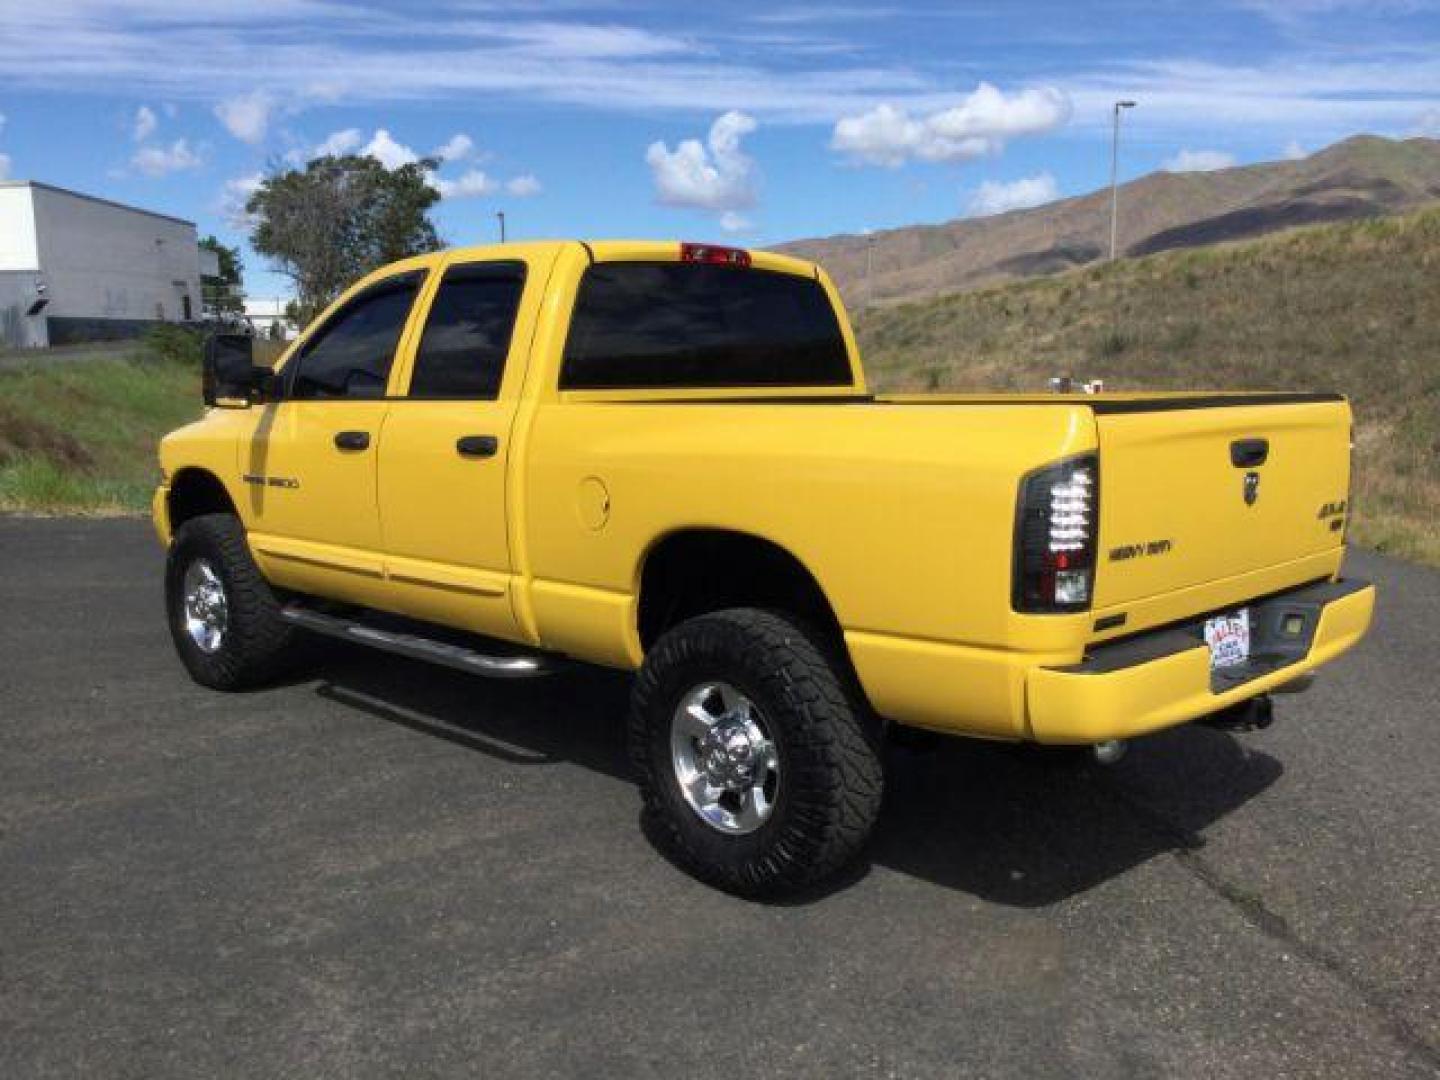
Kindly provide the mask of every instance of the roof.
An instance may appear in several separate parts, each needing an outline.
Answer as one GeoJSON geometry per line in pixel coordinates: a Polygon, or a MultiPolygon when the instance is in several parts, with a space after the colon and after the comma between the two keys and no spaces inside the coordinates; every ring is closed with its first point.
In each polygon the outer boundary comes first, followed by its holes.
{"type": "Polygon", "coordinates": [[[15,187],[27,187],[44,190],[151,217],[194,227],[196,223],[190,220],[141,208],[42,182],[26,180],[0,180],[0,188],[15,187]]]}
{"type": "Polygon", "coordinates": [[[654,240],[589,238],[568,240],[516,240],[501,244],[496,243],[451,247],[435,254],[463,259],[491,259],[518,258],[575,245],[583,247],[592,261],[604,262],[642,260],[673,261],[681,257],[681,248],[692,244],[714,249],[742,250],[749,255],[755,268],[811,276],[819,269],[815,262],[790,254],[754,247],[676,239],[654,240]]]}

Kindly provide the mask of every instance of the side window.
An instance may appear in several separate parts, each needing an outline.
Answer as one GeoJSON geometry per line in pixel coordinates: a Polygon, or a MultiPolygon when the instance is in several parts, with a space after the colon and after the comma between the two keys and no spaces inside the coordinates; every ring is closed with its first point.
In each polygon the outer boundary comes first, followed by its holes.
{"type": "Polygon", "coordinates": [[[296,399],[376,399],[384,396],[389,373],[403,328],[423,274],[417,271],[388,278],[359,293],[333,315],[303,347],[288,395],[296,399]]]}
{"type": "Polygon", "coordinates": [[[417,354],[409,392],[411,398],[486,400],[498,396],[525,279],[525,264],[518,262],[487,262],[452,266],[445,274],[431,307],[417,354]]]}

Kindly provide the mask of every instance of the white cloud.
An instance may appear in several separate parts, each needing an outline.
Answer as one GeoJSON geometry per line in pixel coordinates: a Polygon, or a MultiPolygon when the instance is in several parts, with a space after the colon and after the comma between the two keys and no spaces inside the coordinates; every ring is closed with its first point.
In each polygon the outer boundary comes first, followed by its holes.
{"type": "Polygon", "coordinates": [[[364,142],[364,137],[359,128],[349,128],[333,132],[313,148],[307,156],[311,159],[329,156],[341,157],[352,153],[364,142]]]}
{"type": "MultiPolygon", "coordinates": [[[[307,151],[293,151],[287,158],[295,167],[322,156],[341,156],[354,153],[374,158],[386,169],[393,170],[421,160],[413,148],[399,141],[385,128],[377,128],[368,140],[359,128],[348,128],[331,133],[324,141],[307,151]]],[[[537,178],[529,174],[520,175],[502,183],[479,168],[471,168],[456,178],[442,177],[433,172],[426,173],[427,182],[444,200],[492,195],[504,191],[515,197],[527,197],[539,193],[541,186],[537,178]]],[[[465,134],[456,134],[430,155],[449,164],[475,155],[474,141],[465,134]]]]}
{"type": "Polygon", "coordinates": [[[265,136],[274,102],[270,95],[264,91],[255,91],[224,100],[214,107],[215,114],[233,137],[247,143],[258,144],[265,136]]]}
{"type": "Polygon", "coordinates": [[[528,173],[501,182],[478,168],[470,168],[457,180],[449,180],[431,173],[428,178],[430,186],[441,194],[441,199],[477,199],[477,197],[504,192],[521,199],[540,193],[540,181],[528,173]]]}
{"type": "Polygon", "coordinates": [[[186,140],[182,138],[174,141],[168,146],[149,146],[138,149],[131,158],[131,165],[140,172],[150,177],[160,177],[170,173],[198,168],[204,162],[201,154],[191,148],[186,140]]]}
{"type": "MultiPolygon", "coordinates": [[[[830,144],[831,148],[865,163],[897,167],[904,163],[926,139],[925,123],[914,119],[903,109],[885,103],[861,115],[842,118],[835,126],[830,144]]],[[[983,153],[984,145],[977,148],[983,153]]]]}
{"type": "Polygon", "coordinates": [[[734,211],[726,211],[720,216],[719,223],[722,230],[733,233],[748,231],[752,226],[752,222],[744,216],[734,211]]]}
{"type": "Polygon", "coordinates": [[[385,128],[380,128],[375,131],[371,139],[362,150],[360,154],[376,158],[385,168],[393,170],[418,161],[418,156],[413,149],[396,141],[385,128]]]}
{"type": "Polygon", "coordinates": [[[1440,106],[1426,110],[1418,117],[1411,134],[1424,137],[1440,138],[1440,106]]]}
{"type": "Polygon", "coordinates": [[[474,143],[470,136],[462,133],[457,133],[439,147],[434,150],[431,156],[439,158],[443,162],[453,162],[462,160],[472,155],[474,151],[474,143]]]}
{"type": "Polygon", "coordinates": [[[0,153],[0,181],[9,177],[12,164],[12,160],[10,156],[6,154],[0,153]]]}
{"type": "Polygon", "coordinates": [[[1415,11],[1424,6],[1425,0],[1240,0],[1240,6],[1249,8],[1282,25],[1295,25],[1315,16],[1326,16],[1353,10],[1360,10],[1367,14],[1403,14],[1415,11]]]}
{"type": "MultiPolygon", "coordinates": [[[[577,10],[573,0],[521,4],[516,0],[453,0],[453,18],[437,29],[402,9],[346,0],[248,0],[243,4],[208,4],[198,22],[194,0],[76,0],[30,4],[0,1],[0,87],[38,94],[71,90],[80,72],[89,91],[134,100],[215,100],[254,93],[258,74],[279,115],[335,99],[357,109],[488,103],[558,104],[593,113],[712,116],[732,107],[771,124],[825,124],[867,113],[881,101],[919,121],[954,104],[955,36],[961,28],[926,20],[922,29],[938,31],[903,53],[872,49],[871,21],[823,27],[836,52],[810,54],[800,63],[792,32],[740,37],[736,22],[697,14],[675,32],[657,33],[620,25],[643,19],[634,6],[605,1],[577,10]],[[553,14],[568,5],[564,34],[553,28],[553,14]]],[[[1115,99],[1136,98],[1150,133],[1201,146],[1222,128],[1277,145],[1294,136],[1312,147],[1353,131],[1408,131],[1420,111],[1440,107],[1440,52],[1419,28],[1386,18],[1369,21],[1363,49],[1356,46],[1353,20],[1319,17],[1306,21],[1306,42],[1259,50],[1231,50],[1220,64],[1197,59],[1203,52],[1182,41],[1140,58],[1095,39],[1094,19],[1083,4],[1053,11],[1054,35],[1096,46],[1061,52],[1036,77],[1065,90],[1086,133],[1101,139],[1115,99]]],[[[791,0],[776,12],[801,10],[816,23],[853,3],[798,5],[791,0]]],[[[1003,20],[1004,5],[930,5],[932,9],[986,8],[985,18],[1003,20]]],[[[906,17],[897,4],[881,0],[891,19],[906,17]]],[[[1277,10],[1293,0],[1270,0],[1277,10]]]]}
{"type": "MultiPolygon", "coordinates": [[[[623,59],[635,60],[691,54],[701,51],[694,40],[636,27],[584,23],[577,19],[564,21],[519,18],[515,16],[541,8],[540,4],[512,4],[513,11],[500,11],[509,17],[503,20],[453,21],[446,27],[450,33],[467,41],[499,43],[512,52],[545,61],[585,61],[623,59]]],[[[558,4],[554,7],[584,7],[580,4],[558,4]]]]}
{"type": "Polygon", "coordinates": [[[1192,133],[1189,138],[1212,138],[1217,130],[1240,129],[1252,136],[1262,132],[1283,139],[1298,137],[1315,144],[1358,131],[1396,131],[1411,126],[1419,109],[1440,106],[1440,50],[1397,40],[1350,56],[1345,49],[1322,57],[1282,55],[1265,62],[1214,63],[1182,57],[1113,62],[1100,69],[1077,73],[1064,80],[1077,112],[1099,125],[1117,98],[1137,99],[1147,128],[1192,133]]]}
{"type": "Polygon", "coordinates": [[[967,160],[1001,151],[1008,139],[1049,132],[1069,121],[1072,105],[1064,93],[1054,87],[1030,87],[1010,96],[991,84],[983,82],[957,105],[916,117],[904,108],[883,104],[860,114],[843,117],[835,124],[830,147],[860,163],[897,167],[908,160],[947,161],[967,160]]]}
{"type": "Polygon", "coordinates": [[[230,226],[237,231],[248,231],[254,226],[254,221],[245,208],[247,201],[260,187],[264,180],[264,174],[258,172],[228,179],[223,186],[220,198],[220,212],[230,226]]]}
{"type": "Polygon", "coordinates": [[[1308,157],[1308,153],[1298,140],[1291,139],[1285,146],[1282,152],[1285,159],[1293,161],[1303,159],[1308,157]]]}
{"type": "Polygon", "coordinates": [[[1227,152],[1214,150],[1197,150],[1183,149],[1163,162],[1162,169],[1170,173],[1209,172],[1233,167],[1237,164],[1235,156],[1227,152]]]}
{"type": "Polygon", "coordinates": [[[133,122],[132,137],[135,142],[142,142],[149,138],[157,130],[159,122],[155,112],[147,106],[142,104],[137,110],[133,122]]]}
{"type": "Polygon", "coordinates": [[[444,179],[432,174],[428,178],[429,184],[445,199],[483,196],[491,194],[498,190],[500,185],[480,169],[471,169],[455,180],[444,179]]]}
{"type": "Polygon", "coordinates": [[[1060,194],[1055,177],[1048,172],[1018,179],[1012,182],[986,181],[973,193],[967,204],[967,215],[974,217],[984,217],[1037,206],[1057,200],[1060,194]]]}
{"type": "Polygon", "coordinates": [[[540,193],[541,185],[537,178],[529,174],[520,175],[502,183],[479,169],[471,168],[457,179],[447,179],[431,173],[427,178],[430,185],[445,199],[489,196],[503,191],[514,197],[527,197],[540,193]]]}
{"type": "Polygon", "coordinates": [[[658,200],[665,205],[696,208],[718,212],[741,210],[754,205],[756,178],[754,163],[741,149],[741,140],[758,128],[753,117],[731,109],[714,120],[704,145],[697,139],[685,139],[672,152],[663,141],[655,141],[647,149],[645,159],[651,170],[658,200]]]}

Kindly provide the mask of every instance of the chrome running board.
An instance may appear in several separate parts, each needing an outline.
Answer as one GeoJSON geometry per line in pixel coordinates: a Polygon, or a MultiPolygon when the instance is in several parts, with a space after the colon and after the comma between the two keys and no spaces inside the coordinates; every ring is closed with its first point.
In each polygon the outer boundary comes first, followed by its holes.
{"type": "Polygon", "coordinates": [[[325,614],[292,603],[281,610],[281,618],[293,626],[338,639],[492,678],[531,678],[550,674],[557,669],[557,659],[541,654],[490,655],[462,646],[419,635],[378,628],[357,620],[325,614]]]}

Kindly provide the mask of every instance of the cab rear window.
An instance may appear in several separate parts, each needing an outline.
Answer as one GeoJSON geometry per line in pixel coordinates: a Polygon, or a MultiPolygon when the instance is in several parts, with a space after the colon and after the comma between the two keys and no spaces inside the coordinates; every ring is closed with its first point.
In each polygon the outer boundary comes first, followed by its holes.
{"type": "Polygon", "coordinates": [[[824,289],[813,278],[754,269],[690,263],[615,262],[592,265],[582,277],[561,371],[561,389],[796,387],[847,386],[853,382],[850,363],[837,318],[824,289]]]}

